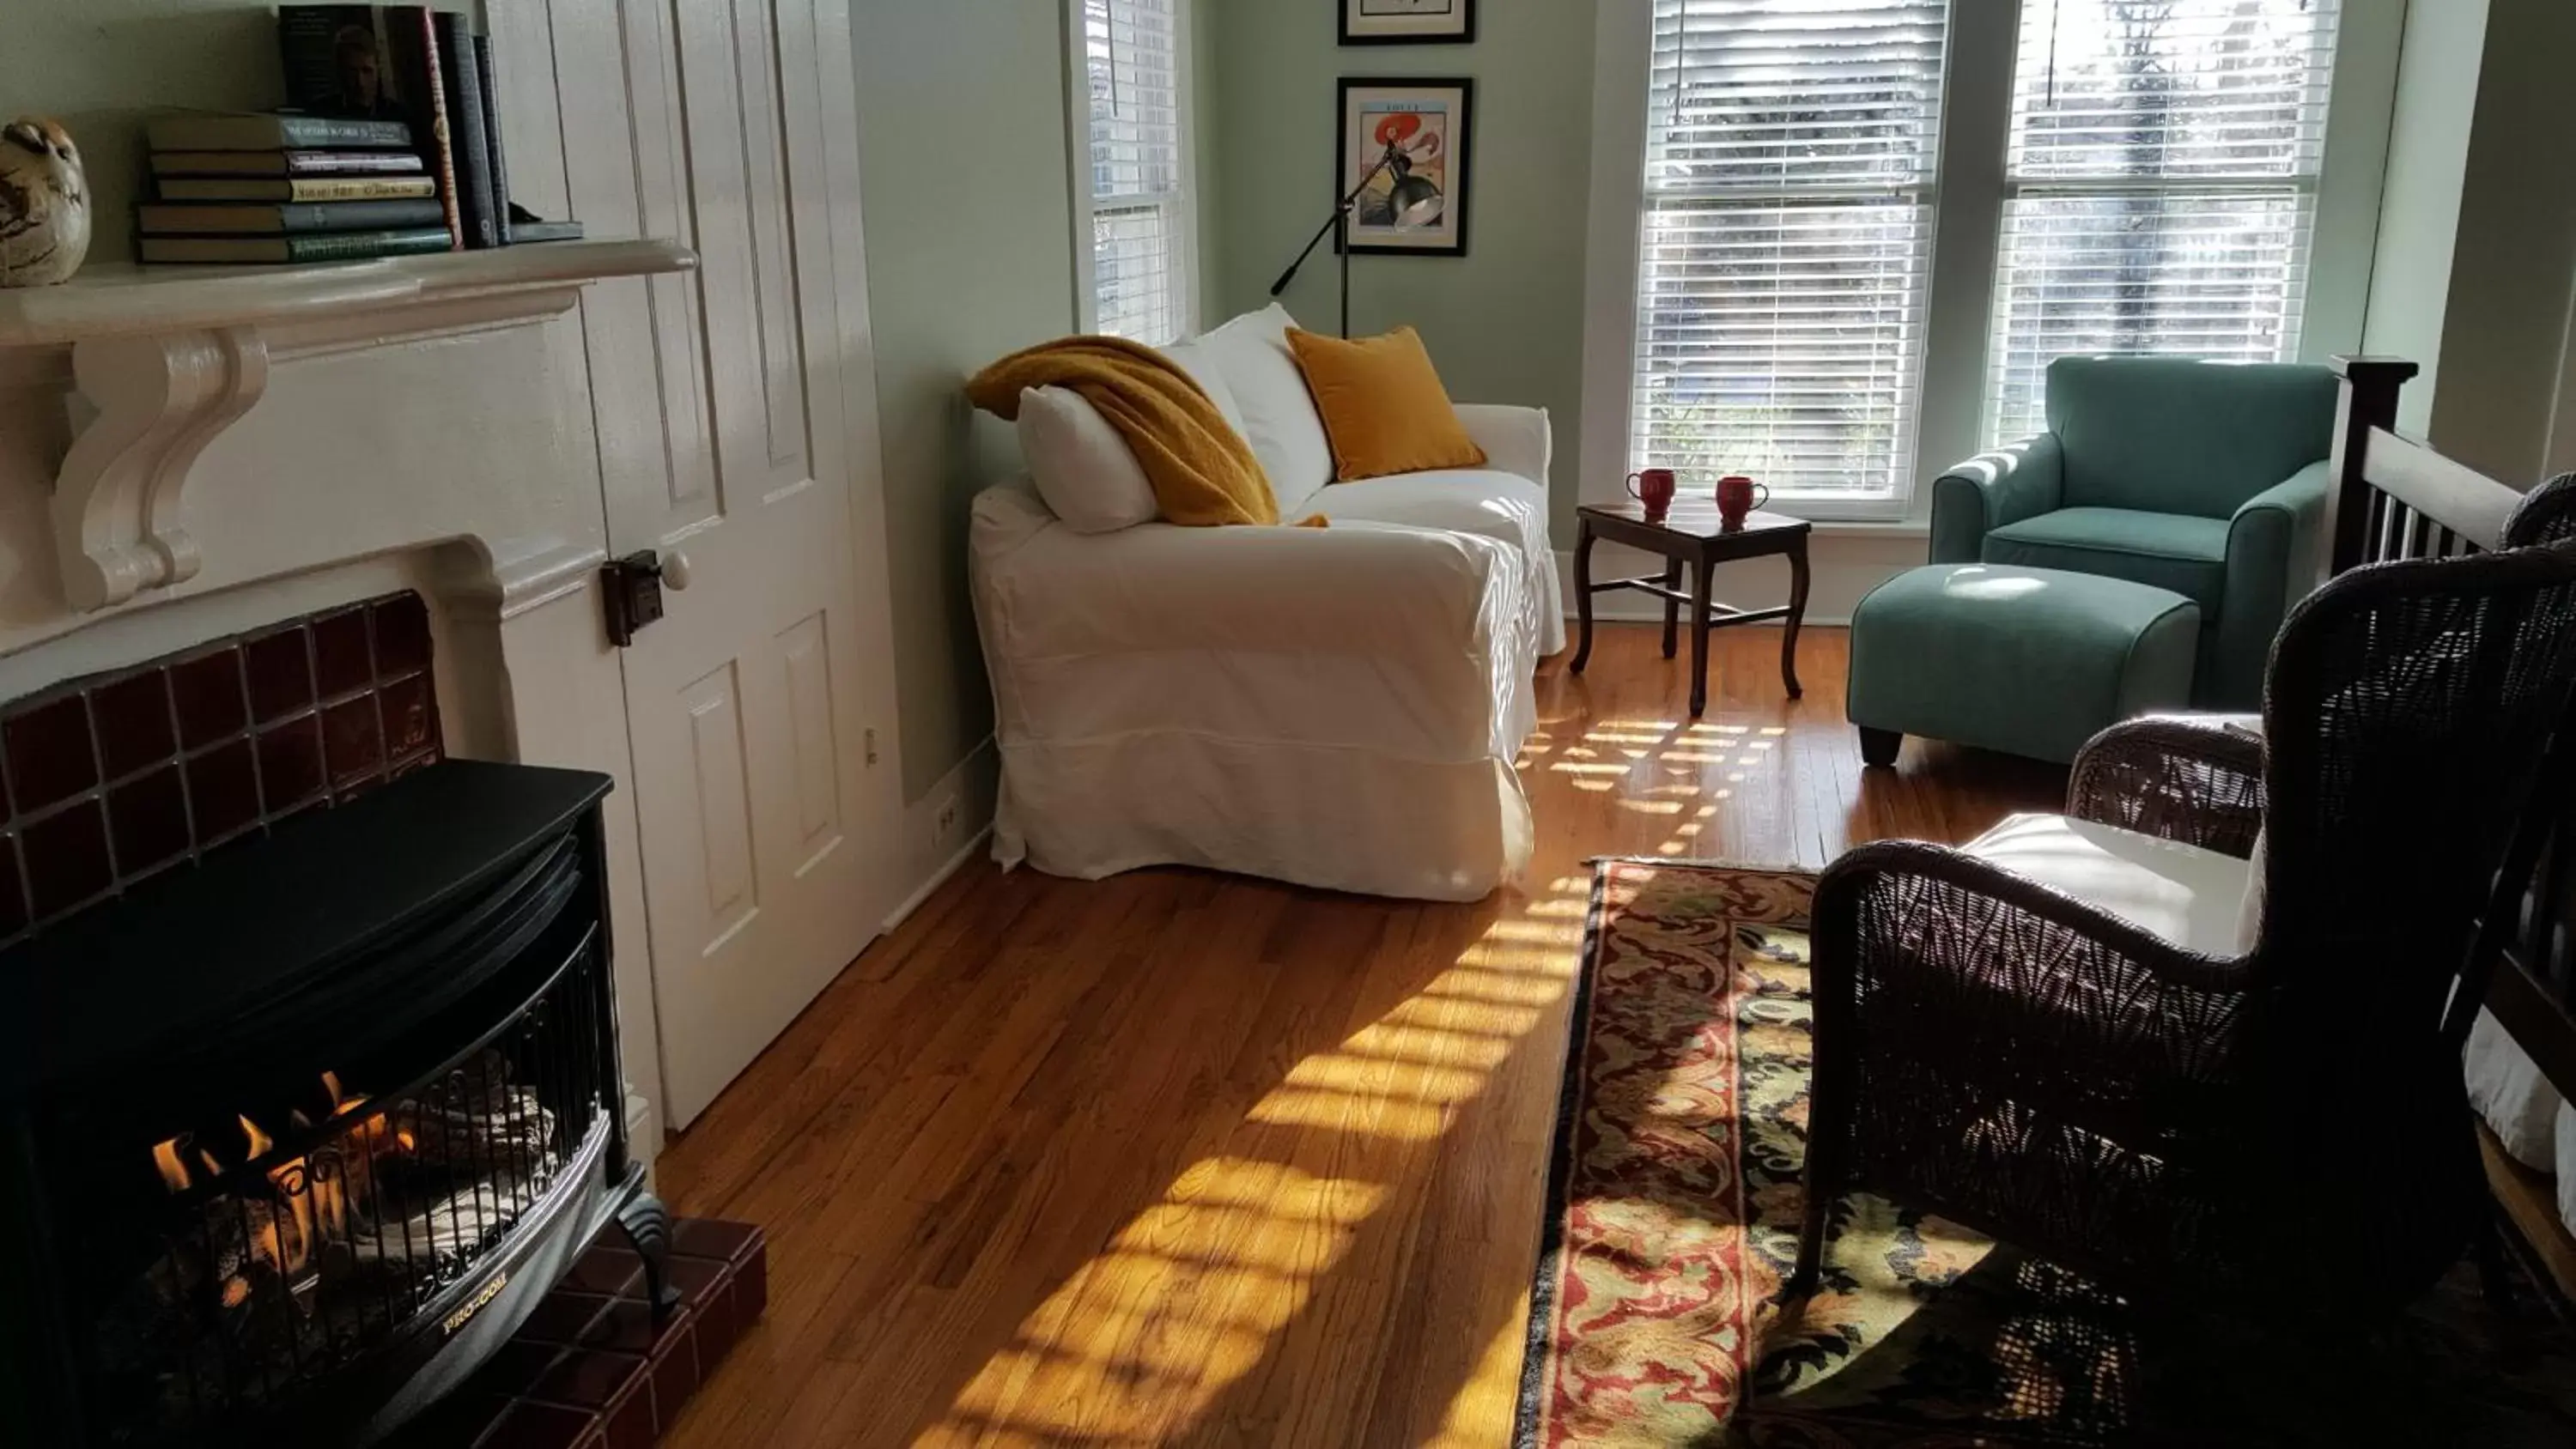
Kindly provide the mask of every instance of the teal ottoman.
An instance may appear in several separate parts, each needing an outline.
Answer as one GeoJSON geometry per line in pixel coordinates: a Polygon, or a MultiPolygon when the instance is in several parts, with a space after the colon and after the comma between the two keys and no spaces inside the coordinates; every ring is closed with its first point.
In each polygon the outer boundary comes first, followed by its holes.
{"type": "Polygon", "coordinates": [[[2190,705],[2201,613],[2191,598],[2152,586],[2098,575],[1987,564],[1944,564],[1913,569],[1888,581],[1865,597],[1852,616],[1846,714],[1859,731],[1866,764],[1892,765],[1907,733],[2066,764],[2102,727],[2144,713],[2190,705]]]}

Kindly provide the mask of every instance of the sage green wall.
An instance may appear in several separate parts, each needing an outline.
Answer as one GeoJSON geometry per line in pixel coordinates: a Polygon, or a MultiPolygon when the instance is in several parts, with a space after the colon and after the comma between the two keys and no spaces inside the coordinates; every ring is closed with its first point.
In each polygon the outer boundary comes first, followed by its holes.
{"type": "Polygon", "coordinates": [[[1010,429],[970,410],[960,390],[965,377],[1006,352],[1071,331],[1075,325],[1063,6],[1055,0],[868,0],[853,9],[870,307],[880,410],[904,781],[908,799],[923,797],[990,733],[989,693],[966,589],[967,513],[974,493],[1020,466],[1010,429]]]}
{"type": "MultiPolygon", "coordinates": [[[[1543,406],[1551,412],[1555,429],[1554,530],[1572,538],[1579,437],[1595,12],[1592,0],[1480,0],[1477,42],[1469,46],[1339,47],[1334,0],[1200,0],[1202,27],[1214,23],[1216,48],[1201,75],[1201,120],[1214,134],[1216,207],[1207,207],[1219,262],[1209,321],[1265,304],[1267,287],[1326,215],[1334,194],[1339,76],[1474,77],[1476,86],[1470,143],[1469,252],[1463,259],[1365,256],[1354,258],[1352,328],[1359,335],[1409,323],[1420,329],[1453,397],[1460,401],[1543,406]]],[[[1338,321],[1335,258],[1322,249],[1283,301],[1310,328],[1329,331],[1338,321]]]]}
{"type": "Polygon", "coordinates": [[[262,0],[0,0],[0,120],[33,113],[61,119],[82,151],[96,220],[88,256],[91,262],[123,261],[131,257],[130,219],[143,166],[142,131],[147,115],[167,108],[250,109],[274,106],[282,90],[274,10],[262,0]]]}

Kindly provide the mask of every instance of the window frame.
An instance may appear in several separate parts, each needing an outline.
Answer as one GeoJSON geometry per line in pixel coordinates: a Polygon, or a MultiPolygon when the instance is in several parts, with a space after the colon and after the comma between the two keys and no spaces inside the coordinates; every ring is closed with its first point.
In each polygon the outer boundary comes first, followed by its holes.
{"type": "MultiPolygon", "coordinates": [[[[1154,204],[1167,209],[1176,242],[1171,281],[1173,310],[1180,329],[1173,342],[1197,335],[1201,324],[1194,30],[1197,0],[1172,0],[1176,88],[1178,185],[1167,197],[1152,192],[1102,199],[1091,193],[1092,143],[1085,0],[1063,0],[1069,194],[1076,330],[1087,335],[1099,331],[1098,275],[1094,236],[1095,219],[1101,212],[1154,204]]],[[[1134,0],[1107,0],[1113,8],[1134,0]]]]}
{"type": "MultiPolygon", "coordinates": [[[[1952,0],[1937,165],[1929,190],[1934,241],[1909,486],[1900,499],[1860,501],[1802,498],[1782,501],[1789,512],[1854,533],[1921,533],[1928,523],[1931,478],[1984,448],[1989,355],[2008,174],[2005,169],[2023,0],[1952,0]]],[[[1587,266],[1579,502],[1604,504],[1623,497],[1630,461],[1653,35],[1653,0],[1601,0],[1596,27],[1593,146],[1587,266]]],[[[2406,0],[2343,0],[2298,360],[2314,363],[2361,347],[2406,0]]]]}

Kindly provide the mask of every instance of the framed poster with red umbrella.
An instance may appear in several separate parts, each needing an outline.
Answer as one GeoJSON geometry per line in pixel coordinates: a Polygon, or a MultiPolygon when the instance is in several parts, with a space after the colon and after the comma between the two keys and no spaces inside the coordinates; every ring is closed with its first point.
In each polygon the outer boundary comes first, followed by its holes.
{"type": "Polygon", "coordinates": [[[1341,80],[1336,196],[1358,189],[1349,218],[1348,249],[1359,254],[1464,256],[1468,239],[1473,81],[1467,78],[1405,79],[1346,77],[1341,80]]]}

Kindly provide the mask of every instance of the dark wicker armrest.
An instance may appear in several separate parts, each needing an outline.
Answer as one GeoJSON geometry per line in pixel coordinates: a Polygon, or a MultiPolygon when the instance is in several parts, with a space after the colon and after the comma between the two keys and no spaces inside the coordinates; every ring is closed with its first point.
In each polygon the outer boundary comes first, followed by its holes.
{"type": "Polygon", "coordinates": [[[2263,818],[2263,743],[2258,716],[2158,715],[2116,724],[2090,739],[2073,764],[2068,814],[2242,858],[2250,856],[2263,818]]]}
{"type": "Polygon", "coordinates": [[[1817,1051],[1851,1065],[1898,1117],[1963,1088],[1973,1097],[2018,1102],[2132,1142],[2163,1134],[2194,1114],[2190,1104],[2229,1072],[2248,977],[2243,962],[2200,956],[2086,903],[1959,851],[1917,842],[1882,842],[1852,850],[1822,875],[1814,899],[1813,950],[1817,1051]]]}

